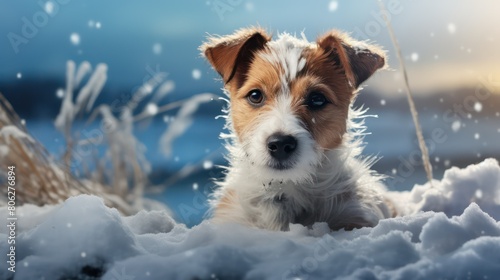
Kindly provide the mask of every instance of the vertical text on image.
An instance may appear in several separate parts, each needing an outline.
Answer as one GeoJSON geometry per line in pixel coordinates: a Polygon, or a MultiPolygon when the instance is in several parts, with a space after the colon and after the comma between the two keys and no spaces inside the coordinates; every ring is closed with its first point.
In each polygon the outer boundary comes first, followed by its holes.
{"type": "Polygon", "coordinates": [[[16,224],[17,220],[16,213],[16,188],[16,179],[15,166],[8,166],[7,173],[7,196],[8,204],[7,208],[8,210],[7,223],[8,233],[7,238],[7,242],[10,246],[9,245],[7,256],[8,270],[15,273],[16,258],[15,254],[16,248],[15,249],[16,239],[16,224]]]}

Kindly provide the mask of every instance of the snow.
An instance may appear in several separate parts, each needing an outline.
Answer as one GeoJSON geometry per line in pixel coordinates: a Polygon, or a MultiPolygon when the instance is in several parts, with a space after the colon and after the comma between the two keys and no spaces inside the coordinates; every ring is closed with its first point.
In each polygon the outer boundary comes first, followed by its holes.
{"type": "Polygon", "coordinates": [[[335,0],[331,1],[330,2],[328,8],[330,12],[335,12],[338,8],[338,2],[335,0]]]}
{"type": "Polygon", "coordinates": [[[57,89],[56,93],[56,97],[61,98],[65,97],[64,96],[64,90],[60,88],[58,89],[57,89]]]}
{"type": "Polygon", "coordinates": [[[209,160],[205,160],[203,163],[203,168],[206,169],[211,169],[213,166],[213,162],[209,160]]]}
{"type": "Polygon", "coordinates": [[[419,54],[414,52],[415,53],[412,53],[410,57],[412,62],[417,62],[419,58],[419,54]]]}
{"type": "Polygon", "coordinates": [[[452,124],[451,127],[453,132],[458,132],[460,130],[461,126],[461,122],[459,120],[455,120],[452,124]]]}
{"type": "Polygon", "coordinates": [[[35,143],[34,139],[28,134],[23,131],[20,130],[17,126],[11,125],[7,125],[0,128],[0,137],[4,137],[6,139],[6,143],[10,145],[11,137],[15,139],[23,139],[27,140],[32,143],[35,143]]]}
{"type": "Polygon", "coordinates": [[[158,112],[158,108],[157,104],[153,103],[148,103],[146,106],[145,110],[148,114],[152,116],[157,114],[158,112]]]}
{"type": "Polygon", "coordinates": [[[192,71],[192,75],[193,79],[198,80],[200,79],[202,74],[200,70],[198,69],[193,69],[192,71]]]}
{"type": "Polygon", "coordinates": [[[450,23],[447,25],[447,29],[450,34],[454,34],[456,31],[456,25],[454,23],[450,23]]]}
{"type": "MultiPolygon", "coordinates": [[[[289,232],[273,232],[231,224],[216,225],[207,220],[192,228],[187,228],[162,211],[140,212],[134,216],[122,217],[117,210],[106,207],[99,198],[85,195],[70,198],[60,205],[39,207],[31,205],[25,205],[17,208],[18,221],[16,247],[16,279],[85,279],[101,275],[104,280],[129,279],[468,279],[496,279],[500,271],[500,168],[495,159],[489,159],[463,169],[454,167],[446,171],[443,179],[429,184],[417,185],[409,192],[391,192],[390,196],[399,202],[398,207],[406,216],[382,220],[376,227],[345,231],[330,232],[325,223],[317,223],[311,228],[291,224],[289,232]]],[[[0,227],[0,260],[5,264],[7,247],[7,227],[0,227]]],[[[12,273],[2,268],[0,278],[6,280],[12,273]]],[[[0,211],[0,218],[5,221],[8,210],[4,206],[0,211]]]]}
{"type": "Polygon", "coordinates": [[[70,42],[74,45],[79,45],[80,41],[80,35],[77,33],[72,33],[70,36],[70,42]]]}
{"type": "Polygon", "coordinates": [[[157,55],[161,54],[162,50],[162,45],[159,43],[155,43],[152,48],[153,49],[153,53],[157,55]]]}
{"type": "Polygon", "coordinates": [[[44,9],[47,14],[51,15],[54,11],[54,3],[51,1],[47,1],[44,6],[44,9]]]}
{"type": "Polygon", "coordinates": [[[483,103],[477,102],[474,104],[474,110],[477,112],[481,112],[483,107],[482,104],[483,103]]]}

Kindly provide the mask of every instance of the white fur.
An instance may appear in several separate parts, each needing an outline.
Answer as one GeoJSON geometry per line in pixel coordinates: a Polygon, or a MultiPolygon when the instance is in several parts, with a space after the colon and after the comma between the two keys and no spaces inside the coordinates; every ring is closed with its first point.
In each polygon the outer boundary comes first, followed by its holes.
{"type": "Polygon", "coordinates": [[[278,34],[278,39],[267,43],[268,48],[272,51],[268,53],[261,53],[259,55],[271,63],[282,65],[285,71],[284,76],[288,82],[292,81],[300,71],[304,68],[306,61],[302,56],[302,51],[306,48],[314,48],[317,46],[304,39],[297,38],[287,33],[278,34]]]}

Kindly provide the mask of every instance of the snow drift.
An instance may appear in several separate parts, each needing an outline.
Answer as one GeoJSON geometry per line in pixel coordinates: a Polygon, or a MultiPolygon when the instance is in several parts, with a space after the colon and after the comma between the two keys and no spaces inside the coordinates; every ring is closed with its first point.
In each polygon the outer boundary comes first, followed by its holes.
{"type": "MultiPolygon", "coordinates": [[[[464,169],[452,168],[446,172],[442,180],[433,182],[434,187],[416,185],[411,192],[392,192],[391,196],[399,201],[399,208],[404,210],[407,216],[383,220],[374,228],[364,228],[351,231],[330,232],[325,224],[317,223],[311,229],[292,224],[289,232],[274,232],[235,225],[216,226],[207,221],[190,229],[175,222],[167,213],[156,211],[139,213],[134,216],[122,217],[117,210],[106,207],[99,198],[85,195],[70,198],[61,205],[41,207],[28,205],[18,208],[18,227],[16,245],[16,270],[15,275],[3,268],[0,272],[1,279],[190,279],[429,279],[497,279],[500,272],[500,167],[496,160],[489,159],[464,169]]],[[[0,227],[1,262],[5,265],[8,246],[6,227],[0,227]]],[[[6,222],[7,211],[5,207],[0,209],[0,217],[6,222]]]]}

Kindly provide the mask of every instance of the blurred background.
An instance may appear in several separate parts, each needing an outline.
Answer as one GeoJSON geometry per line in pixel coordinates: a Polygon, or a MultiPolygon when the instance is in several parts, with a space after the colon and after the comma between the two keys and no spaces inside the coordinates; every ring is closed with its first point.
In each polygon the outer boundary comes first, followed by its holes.
{"type": "MultiPolygon", "coordinates": [[[[163,112],[157,108],[181,101],[201,93],[212,93],[222,98],[221,83],[197,49],[208,34],[229,34],[242,27],[260,25],[275,34],[279,32],[304,33],[310,41],[334,27],[348,32],[355,38],[375,42],[387,50],[390,69],[379,72],[368,81],[355,103],[370,108],[367,114],[379,116],[366,119],[369,134],[365,138],[366,146],[364,154],[380,157],[373,168],[389,177],[385,182],[391,190],[405,190],[426,182],[412,120],[405,97],[403,77],[379,7],[376,0],[352,1],[267,1],[224,0],[208,1],[124,1],[117,2],[62,0],[41,0],[37,1],[0,1],[0,90],[24,121],[31,134],[57,158],[64,156],[65,138],[54,126],[54,121],[60,110],[66,84],[66,61],[73,60],[77,65],[87,60],[93,67],[100,63],[107,63],[107,80],[95,104],[113,105],[128,103],[145,84],[152,88],[145,92],[153,97],[138,104],[134,114],[148,117],[134,123],[133,133],[145,148],[144,157],[152,166],[147,170],[150,186],[146,195],[167,204],[181,221],[191,225],[199,223],[207,207],[205,201],[214,184],[210,178],[221,178],[223,172],[216,166],[225,164],[223,142],[217,137],[224,127],[224,118],[217,118],[226,103],[216,97],[202,103],[189,120],[182,123],[185,130],[165,147],[165,133],[182,113],[179,107],[163,112]]],[[[401,47],[436,179],[442,178],[443,172],[453,166],[464,167],[489,157],[500,158],[500,33],[499,2],[493,0],[478,2],[471,1],[390,1],[383,1],[401,47]]],[[[83,121],[75,124],[76,133],[85,134],[94,124],[83,121]]],[[[74,173],[79,177],[78,166],[74,173]]]]}

